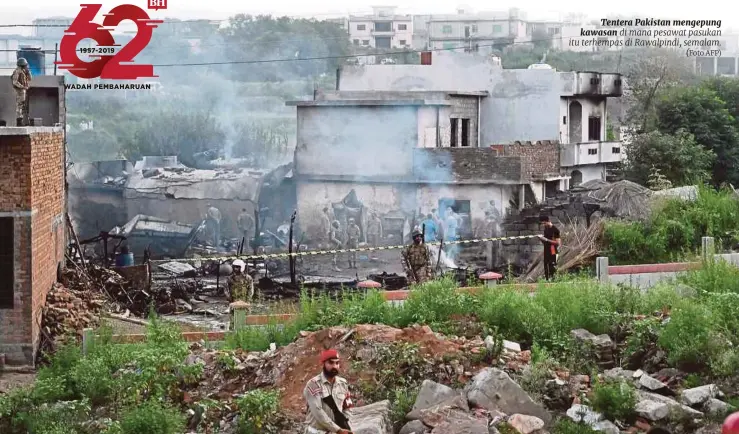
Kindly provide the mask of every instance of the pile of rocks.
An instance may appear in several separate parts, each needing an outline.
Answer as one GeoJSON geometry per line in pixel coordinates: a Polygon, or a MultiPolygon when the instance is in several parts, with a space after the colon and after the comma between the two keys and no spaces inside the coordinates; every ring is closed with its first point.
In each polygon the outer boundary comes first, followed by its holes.
{"type": "MultiPolygon", "coordinates": [[[[666,369],[652,375],[647,374],[640,370],[632,371],[619,368],[613,368],[601,374],[602,380],[623,381],[633,384],[637,389],[638,400],[634,410],[639,418],[637,425],[647,430],[651,424],[665,424],[682,420],[693,420],[697,426],[699,421],[709,417],[721,417],[733,409],[731,405],[721,400],[725,396],[716,385],[711,384],[675,392],[671,387],[673,379],[677,377],[678,372],[673,369],[666,369]]],[[[609,421],[586,405],[574,404],[567,412],[567,416],[576,421],[585,423],[600,431],[617,434],[621,431],[613,422],[609,421]]]]}
{"type": "Polygon", "coordinates": [[[551,422],[552,418],[548,411],[540,404],[536,402],[505,372],[497,368],[485,368],[475,375],[463,389],[456,390],[429,380],[424,381],[411,411],[406,417],[409,422],[401,428],[400,434],[481,434],[498,433],[498,427],[504,424],[522,434],[545,433],[544,428],[551,422]]]}

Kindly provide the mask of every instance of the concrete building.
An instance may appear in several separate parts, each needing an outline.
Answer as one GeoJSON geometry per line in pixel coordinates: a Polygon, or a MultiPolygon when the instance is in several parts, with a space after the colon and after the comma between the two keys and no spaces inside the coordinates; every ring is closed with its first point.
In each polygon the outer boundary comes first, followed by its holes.
{"type": "MultiPolygon", "coordinates": [[[[621,74],[578,72],[558,72],[553,69],[537,69],[515,70],[503,69],[489,56],[452,53],[433,53],[433,62],[429,65],[344,66],[341,71],[338,89],[344,91],[443,91],[454,88],[459,92],[488,92],[488,96],[481,98],[479,105],[479,146],[506,145],[518,142],[558,142],[561,148],[561,169],[567,177],[572,176],[575,184],[593,179],[606,179],[609,167],[622,161],[621,144],[608,134],[606,114],[607,98],[622,96],[621,74]]],[[[537,199],[546,196],[546,185],[532,184],[537,199]]],[[[570,186],[566,178],[562,178],[557,187],[564,189],[570,186]]],[[[555,179],[549,179],[550,190],[554,188],[555,179]]]]}
{"type": "Polygon", "coordinates": [[[739,35],[735,34],[729,34],[710,38],[720,42],[720,46],[716,47],[704,47],[703,50],[720,50],[720,53],[713,56],[697,56],[693,58],[695,74],[702,76],[739,76],[739,35]]]}
{"type": "Polygon", "coordinates": [[[416,24],[425,26],[416,29],[417,34],[423,33],[426,38],[426,43],[424,48],[436,50],[445,49],[463,49],[469,52],[489,53],[495,50],[500,50],[512,44],[523,44],[531,41],[531,28],[525,20],[525,16],[519,9],[513,8],[505,12],[495,12],[473,13],[464,9],[459,9],[457,14],[445,15],[432,15],[418,18],[416,24]]]}
{"type": "Polygon", "coordinates": [[[411,15],[402,15],[396,14],[396,7],[373,7],[373,15],[349,15],[348,30],[350,40],[353,45],[381,49],[404,48],[410,48],[413,36],[413,19],[411,15]]]}
{"type": "Polygon", "coordinates": [[[32,23],[35,27],[33,28],[35,37],[43,39],[48,39],[60,41],[63,36],[66,29],[71,25],[74,20],[73,17],[54,16],[54,17],[34,19],[32,23]]]}
{"type": "Polygon", "coordinates": [[[449,206],[461,217],[460,237],[484,236],[487,212],[494,207],[502,217],[512,202],[519,202],[532,195],[529,185],[559,176],[559,156],[557,143],[523,143],[502,147],[480,146],[480,107],[489,96],[486,91],[386,91],[336,91],[316,93],[314,100],[288,102],[297,107],[298,126],[294,173],[300,227],[312,242],[323,240],[322,223],[324,208],[332,208],[343,229],[347,226],[345,208],[361,209],[358,222],[365,242],[367,221],[374,213],[381,219],[385,243],[399,243],[407,237],[410,225],[415,220],[437,208],[442,219],[449,206]]]}
{"type": "MultiPolygon", "coordinates": [[[[30,119],[41,119],[44,126],[66,125],[66,111],[64,77],[50,75],[34,76],[27,94],[29,101],[28,107],[30,119]]],[[[0,126],[16,126],[15,109],[15,91],[12,85],[10,74],[0,77],[0,126]]]]}

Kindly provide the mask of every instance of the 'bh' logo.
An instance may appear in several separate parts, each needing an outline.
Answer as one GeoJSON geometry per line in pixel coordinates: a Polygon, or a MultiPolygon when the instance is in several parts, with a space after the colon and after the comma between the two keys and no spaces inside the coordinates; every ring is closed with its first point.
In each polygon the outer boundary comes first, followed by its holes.
{"type": "Polygon", "coordinates": [[[163,9],[167,9],[167,0],[148,0],[148,9],[158,10],[163,9]]]}

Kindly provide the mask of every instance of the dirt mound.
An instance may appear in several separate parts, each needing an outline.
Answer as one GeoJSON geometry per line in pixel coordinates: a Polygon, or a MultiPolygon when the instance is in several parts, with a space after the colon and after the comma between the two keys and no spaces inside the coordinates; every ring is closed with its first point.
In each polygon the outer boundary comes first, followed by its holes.
{"type": "Polygon", "coordinates": [[[304,386],[310,378],[320,373],[319,354],[325,349],[336,347],[343,361],[342,374],[353,384],[377,367],[372,355],[378,347],[403,343],[418,345],[418,350],[425,360],[433,377],[440,381],[457,380],[467,374],[474,355],[480,353],[483,343],[481,339],[469,340],[462,338],[450,339],[435,333],[427,326],[417,326],[399,329],[383,325],[359,325],[353,328],[333,327],[314,332],[303,332],[300,338],[291,344],[272,352],[260,353],[236,352],[227,364],[232,367],[224,369],[223,354],[213,350],[196,351],[188,363],[204,363],[206,382],[191,392],[192,399],[207,397],[228,400],[239,394],[256,387],[275,387],[281,390],[281,411],[288,415],[300,417],[304,414],[305,404],[302,394],[304,386]]]}

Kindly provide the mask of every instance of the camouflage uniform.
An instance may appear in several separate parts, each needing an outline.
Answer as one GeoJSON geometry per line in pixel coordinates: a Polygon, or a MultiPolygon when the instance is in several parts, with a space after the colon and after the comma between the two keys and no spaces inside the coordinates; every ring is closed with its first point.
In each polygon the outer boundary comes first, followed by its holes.
{"type": "MultiPolygon", "coordinates": [[[[353,249],[358,248],[361,232],[360,228],[354,223],[353,218],[349,222],[347,229],[347,249],[353,249]]],[[[349,268],[357,268],[357,252],[349,252],[349,268]]]]}
{"type": "Polygon", "coordinates": [[[249,245],[252,237],[252,233],[255,228],[255,222],[253,216],[245,211],[238,215],[237,219],[237,223],[240,231],[242,232],[242,236],[244,237],[246,246],[249,245]]]}
{"type": "Polygon", "coordinates": [[[304,390],[303,395],[308,407],[308,413],[306,421],[307,428],[304,434],[316,434],[333,433],[339,431],[340,427],[336,423],[332,410],[323,400],[326,398],[332,398],[338,409],[350,420],[352,403],[347,380],[337,375],[333,383],[329,382],[327,378],[323,374],[319,374],[308,381],[304,390]]]}
{"type": "Polygon", "coordinates": [[[230,295],[230,302],[239,301],[249,302],[254,295],[254,284],[253,279],[250,275],[241,273],[238,274],[234,273],[229,278],[228,284],[230,295]]]}
{"type": "MultiPolygon", "coordinates": [[[[342,245],[340,238],[341,232],[339,222],[335,220],[330,227],[328,235],[329,245],[329,249],[341,249],[342,245]]],[[[334,253],[332,258],[332,262],[335,269],[338,270],[338,263],[337,265],[338,257],[338,253],[334,253]]]]}
{"type": "Polygon", "coordinates": [[[426,245],[421,243],[422,244],[413,244],[405,248],[402,252],[404,270],[408,279],[412,283],[423,283],[431,279],[431,255],[426,245]]]}
{"type": "Polygon", "coordinates": [[[377,215],[373,215],[367,225],[367,240],[370,246],[375,247],[380,245],[382,234],[382,223],[377,215]]]}
{"type": "Polygon", "coordinates": [[[31,72],[24,67],[18,66],[14,71],[11,78],[13,87],[14,87],[16,94],[16,118],[26,119],[27,115],[27,91],[30,86],[31,78],[31,72]]]}

